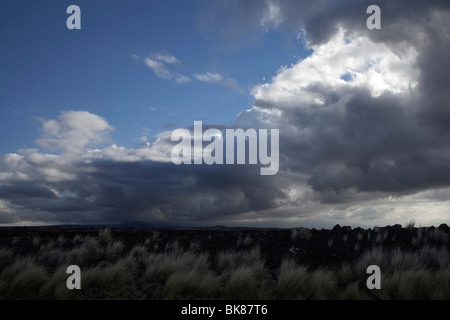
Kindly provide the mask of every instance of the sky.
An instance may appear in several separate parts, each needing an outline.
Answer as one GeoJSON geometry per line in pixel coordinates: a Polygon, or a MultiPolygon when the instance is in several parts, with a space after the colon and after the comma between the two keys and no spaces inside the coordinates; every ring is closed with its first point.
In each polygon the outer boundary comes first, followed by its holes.
{"type": "Polygon", "coordinates": [[[5,0],[0,6],[0,225],[113,224],[140,221],[156,225],[189,226],[315,227],[330,228],[335,224],[368,227],[398,224],[405,225],[413,219],[420,227],[450,223],[450,110],[448,85],[450,78],[450,5],[449,1],[253,0],[177,0],[151,1],[137,0],[57,1],[5,0]],[[202,121],[203,128],[279,130],[279,171],[274,175],[260,175],[260,165],[174,164],[170,157],[175,144],[170,135],[181,127],[193,133],[194,121],[202,121]],[[381,29],[368,29],[366,8],[374,3],[381,8],[381,29]],[[65,11],[74,4],[80,8],[80,29],[68,29],[66,23],[72,14],[65,11]]]}

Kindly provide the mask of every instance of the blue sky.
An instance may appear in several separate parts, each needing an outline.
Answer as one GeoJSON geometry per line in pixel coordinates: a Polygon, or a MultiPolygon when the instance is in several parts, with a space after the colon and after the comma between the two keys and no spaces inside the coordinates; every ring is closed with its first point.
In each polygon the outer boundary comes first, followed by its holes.
{"type": "Polygon", "coordinates": [[[57,1],[7,0],[0,4],[0,225],[29,225],[71,223],[112,224],[133,221],[143,221],[160,225],[216,225],[278,227],[331,227],[336,224],[367,227],[416,221],[418,225],[437,225],[449,221],[450,177],[450,94],[447,89],[450,43],[450,3],[445,0],[377,1],[381,11],[381,30],[371,30],[366,27],[368,0],[303,0],[151,1],[137,0],[57,1]],[[204,128],[267,128],[279,130],[279,171],[275,175],[261,176],[256,165],[175,165],[170,158],[172,148],[171,133],[178,128],[192,129],[195,120],[203,121],[204,128]],[[66,8],[74,3],[81,8],[81,30],[68,30],[66,8]]]}
{"type": "Polygon", "coordinates": [[[0,18],[2,25],[0,37],[2,42],[0,83],[2,90],[0,97],[0,152],[5,153],[15,152],[19,148],[31,148],[39,129],[37,118],[54,118],[63,110],[87,110],[106,118],[115,129],[113,138],[119,145],[132,146],[138,144],[141,137],[146,135],[150,141],[154,135],[170,126],[180,127],[190,125],[196,120],[203,120],[213,124],[230,125],[240,111],[251,107],[252,99],[249,92],[253,86],[271,78],[281,66],[297,61],[297,57],[306,53],[301,43],[291,39],[275,30],[259,30],[260,39],[246,47],[222,44],[199,26],[198,17],[202,2],[198,1],[78,1],[81,10],[82,30],[67,30],[66,25],[68,1],[5,1],[1,3],[0,18]],[[172,71],[189,77],[192,81],[180,84],[173,79],[160,79],[143,61],[146,57],[159,54],[175,57],[180,63],[168,66],[172,71]],[[234,83],[235,87],[197,81],[194,74],[217,74],[234,83]]]}

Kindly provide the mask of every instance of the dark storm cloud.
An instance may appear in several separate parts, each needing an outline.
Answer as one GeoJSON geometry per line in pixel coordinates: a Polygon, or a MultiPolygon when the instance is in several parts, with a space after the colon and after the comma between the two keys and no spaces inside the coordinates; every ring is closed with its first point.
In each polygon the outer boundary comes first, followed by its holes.
{"type": "MultiPolygon", "coordinates": [[[[99,160],[91,165],[95,172],[80,174],[76,181],[51,183],[44,187],[28,190],[22,186],[5,187],[8,191],[0,194],[2,198],[17,206],[41,211],[41,219],[49,221],[74,221],[86,223],[99,223],[107,221],[113,223],[139,220],[183,225],[213,219],[217,217],[254,210],[273,208],[277,206],[276,199],[283,197],[280,186],[271,179],[262,178],[257,170],[242,167],[234,168],[230,167],[180,166],[150,162],[121,163],[110,161],[99,160]],[[65,190],[66,194],[62,193],[57,197],[48,189],[65,190]]],[[[36,213],[29,210],[20,215],[21,220],[35,219],[36,213]]]]}
{"type": "MultiPolygon", "coordinates": [[[[41,154],[37,149],[23,150],[19,153],[0,156],[0,223],[7,223],[24,221],[54,223],[117,223],[129,221],[145,221],[164,224],[183,225],[213,222],[216,218],[278,207],[280,199],[287,197],[282,190],[286,184],[282,179],[260,175],[260,166],[240,165],[236,166],[220,165],[174,165],[170,160],[171,149],[176,143],[170,141],[170,132],[164,132],[158,135],[158,141],[142,148],[129,149],[113,145],[102,149],[89,149],[86,142],[80,143],[78,137],[102,137],[104,132],[112,130],[104,119],[88,112],[66,112],[56,120],[43,121],[43,127],[55,127],[59,130],[48,130],[46,137],[55,146],[63,146],[60,155],[41,154]],[[74,140],[77,145],[77,153],[70,145],[74,140]],[[72,128],[83,127],[79,132],[72,128]]],[[[205,124],[203,130],[214,127],[205,124]]],[[[222,131],[227,127],[214,126],[222,131]]]]}
{"type": "Polygon", "coordinates": [[[357,94],[345,105],[345,117],[330,112],[309,115],[297,110],[289,112],[289,125],[298,124],[298,126],[309,130],[308,136],[303,139],[297,139],[302,136],[289,131],[283,136],[282,155],[286,155],[286,166],[296,170],[311,173],[310,184],[316,191],[328,191],[333,190],[337,192],[354,187],[361,191],[384,191],[388,192],[412,190],[440,185],[450,181],[449,166],[446,161],[449,155],[441,146],[447,145],[448,134],[442,137],[435,136],[426,128],[421,127],[415,119],[402,110],[394,97],[381,97],[373,100],[368,92],[357,94]]]}
{"type": "Polygon", "coordinates": [[[16,183],[12,184],[0,185],[0,198],[8,200],[20,199],[25,198],[25,199],[36,198],[51,198],[55,197],[54,193],[53,193],[48,189],[42,186],[36,184],[22,183],[16,183]]]}
{"type": "Polygon", "coordinates": [[[17,217],[8,213],[2,212],[0,209],[0,223],[3,224],[8,224],[15,223],[20,221],[17,217]]]}
{"type": "Polygon", "coordinates": [[[184,224],[201,219],[211,219],[215,217],[255,210],[262,208],[276,208],[276,199],[283,196],[279,189],[279,184],[273,183],[273,179],[266,179],[259,177],[259,171],[243,167],[211,166],[176,166],[172,164],[138,163],[107,163],[97,162],[95,167],[100,170],[90,177],[102,192],[92,204],[101,207],[106,207],[110,205],[114,210],[118,219],[125,220],[145,220],[150,219],[163,222],[176,222],[184,224]]]}
{"type": "Polygon", "coordinates": [[[230,42],[234,44],[246,46],[252,43],[252,39],[259,38],[261,32],[271,28],[288,29],[298,32],[301,27],[307,32],[308,41],[314,44],[326,42],[333,33],[337,32],[339,25],[351,32],[362,32],[382,41],[403,41],[408,33],[411,38],[417,37],[415,26],[421,26],[428,20],[430,12],[446,10],[450,10],[450,3],[445,0],[433,0],[429,1],[415,0],[410,1],[402,0],[385,0],[381,1],[361,0],[318,0],[314,1],[304,0],[231,0],[226,2],[218,1],[207,1],[205,8],[198,14],[197,21],[198,27],[208,33],[214,33],[215,37],[220,36],[222,41],[230,42]],[[382,30],[370,33],[366,28],[366,21],[368,17],[365,10],[371,5],[378,5],[382,11],[382,30]]]}

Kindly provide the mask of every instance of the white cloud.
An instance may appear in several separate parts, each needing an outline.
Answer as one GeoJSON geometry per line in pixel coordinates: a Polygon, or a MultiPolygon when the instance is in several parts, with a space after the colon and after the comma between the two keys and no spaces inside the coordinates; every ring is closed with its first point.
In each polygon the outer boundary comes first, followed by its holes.
{"type": "Polygon", "coordinates": [[[108,134],[114,129],[101,117],[86,111],[68,111],[62,113],[57,120],[42,120],[42,126],[43,136],[35,142],[42,147],[51,149],[60,150],[64,152],[76,152],[90,145],[95,145],[104,142],[108,134]]]}
{"type": "MultiPolygon", "coordinates": [[[[187,83],[192,81],[191,77],[186,75],[175,72],[170,65],[176,64],[180,64],[180,62],[176,57],[166,54],[158,53],[160,54],[153,54],[148,57],[144,59],[145,64],[152,69],[156,76],[160,78],[165,80],[174,79],[177,84],[182,84],[187,83]]],[[[231,89],[242,93],[243,91],[240,87],[236,80],[231,78],[224,78],[218,73],[205,72],[207,73],[196,73],[192,76],[197,80],[203,82],[213,83],[227,87],[231,89]]]]}
{"type": "Polygon", "coordinates": [[[243,93],[243,91],[236,80],[231,78],[224,78],[218,73],[213,73],[207,72],[205,73],[200,73],[194,74],[194,76],[198,81],[212,83],[224,86],[232,90],[237,91],[241,93],[243,93]]]}
{"type": "Polygon", "coordinates": [[[27,155],[11,154],[0,156],[0,182],[6,183],[27,182],[31,182],[36,180],[48,182],[53,182],[74,180],[76,177],[74,170],[73,163],[77,160],[72,155],[59,155],[43,154],[36,151],[27,155]]]}
{"type": "Polygon", "coordinates": [[[152,69],[156,76],[162,79],[170,79],[173,77],[172,76],[171,72],[164,67],[163,63],[159,62],[148,57],[144,61],[147,66],[152,69]]]}
{"type": "Polygon", "coordinates": [[[278,4],[273,1],[267,1],[266,3],[267,5],[265,13],[264,11],[263,17],[261,21],[261,26],[265,28],[270,27],[271,27],[272,24],[275,28],[283,21],[281,9],[278,4]]]}
{"type": "Polygon", "coordinates": [[[191,81],[190,77],[186,76],[187,75],[177,74],[175,78],[177,83],[181,84],[186,83],[191,81]]]}
{"type": "Polygon", "coordinates": [[[107,134],[114,129],[102,118],[86,111],[69,111],[63,113],[56,119],[42,121],[42,137],[35,142],[39,145],[46,148],[60,151],[62,154],[49,154],[40,152],[36,149],[21,150],[17,153],[6,154],[0,156],[0,183],[37,182],[52,182],[75,181],[80,173],[94,172],[96,169],[90,165],[97,159],[124,162],[150,161],[166,163],[171,161],[170,155],[172,146],[170,142],[170,132],[163,132],[158,134],[154,142],[147,142],[144,147],[136,148],[125,148],[114,144],[108,147],[91,149],[105,142],[107,134]]]}
{"type": "MultiPolygon", "coordinates": [[[[446,196],[449,190],[437,192],[434,188],[448,182],[447,176],[433,174],[437,167],[443,172],[444,159],[448,159],[448,143],[419,125],[414,113],[416,109],[423,85],[423,53],[421,47],[407,42],[390,43],[373,40],[367,35],[347,32],[341,28],[326,41],[310,47],[313,51],[310,56],[292,65],[281,67],[271,81],[255,86],[252,91],[255,98],[254,107],[240,114],[236,122],[242,126],[257,126],[262,123],[275,128],[280,128],[284,147],[282,174],[289,170],[309,175],[302,188],[295,186],[291,178],[288,183],[286,202],[276,210],[269,210],[267,221],[275,221],[274,217],[282,210],[289,219],[287,223],[331,226],[336,223],[368,226],[398,223],[403,224],[413,219],[424,225],[436,225],[448,219],[448,203],[446,196]],[[431,198],[423,199],[424,191],[419,191],[422,187],[432,194],[431,198]],[[415,162],[416,155],[420,155],[420,163],[415,162]]],[[[249,223],[265,217],[258,212],[249,223]]]]}
{"type": "Polygon", "coordinates": [[[181,62],[175,57],[171,55],[162,53],[160,53],[151,56],[153,57],[157,60],[170,64],[177,64],[181,62]]]}
{"type": "Polygon", "coordinates": [[[220,74],[216,73],[212,73],[206,72],[208,73],[198,74],[194,74],[194,77],[198,80],[204,82],[218,82],[223,80],[223,78],[220,74]]]}
{"type": "Polygon", "coordinates": [[[314,51],[311,56],[289,67],[282,67],[270,83],[259,85],[253,88],[252,93],[256,99],[285,107],[294,107],[323,105],[326,99],[325,93],[336,91],[344,92],[348,89],[360,88],[369,90],[373,97],[378,97],[385,93],[399,93],[404,92],[416,86],[418,82],[419,72],[415,65],[418,54],[413,47],[408,47],[399,53],[393,51],[383,43],[375,43],[366,37],[358,36],[347,38],[345,30],[341,29],[329,42],[311,47],[314,51]]]}
{"type": "MultiPolygon", "coordinates": [[[[108,147],[103,148],[89,149],[89,147],[95,147],[106,142],[106,138],[113,128],[106,120],[101,117],[86,111],[69,111],[63,113],[56,119],[42,121],[42,129],[43,137],[35,142],[42,147],[62,151],[62,155],[56,155],[41,153],[36,149],[24,150],[24,155],[14,154],[8,154],[0,157],[0,169],[7,169],[11,171],[16,168],[20,169],[23,161],[28,165],[35,167],[39,167],[50,176],[55,174],[54,168],[62,168],[70,171],[67,167],[70,163],[78,161],[81,158],[88,162],[93,159],[100,158],[107,160],[128,161],[141,161],[146,160],[166,162],[170,161],[170,132],[164,132],[159,133],[155,142],[149,143],[147,147],[143,148],[131,149],[118,146],[114,144],[108,147]]],[[[63,175],[64,179],[74,178],[68,172],[67,175],[63,175]]]]}
{"type": "Polygon", "coordinates": [[[106,148],[90,150],[83,156],[85,160],[90,161],[94,159],[112,160],[118,162],[127,162],[150,161],[163,163],[167,163],[171,162],[171,156],[170,156],[173,145],[169,143],[170,136],[170,132],[163,132],[158,135],[156,141],[152,142],[148,142],[145,138],[145,147],[135,148],[128,148],[114,144],[106,148]]]}
{"type": "Polygon", "coordinates": [[[178,64],[181,62],[177,58],[168,54],[159,53],[159,54],[150,55],[150,56],[143,60],[147,66],[152,69],[156,76],[162,79],[166,79],[167,80],[171,79],[175,79],[176,83],[181,84],[186,83],[191,81],[190,77],[173,71],[168,68],[168,65],[178,64]]]}

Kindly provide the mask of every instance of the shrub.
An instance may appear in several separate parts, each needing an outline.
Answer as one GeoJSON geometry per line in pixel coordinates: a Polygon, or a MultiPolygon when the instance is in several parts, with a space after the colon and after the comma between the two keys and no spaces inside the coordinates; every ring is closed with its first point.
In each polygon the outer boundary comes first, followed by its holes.
{"type": "Polygon", "coordinates": [[[300,227],[292,230],[291,235],[292,241],[301,240],[309,239],[311,235],[311,231],[309,229],[301,227],[300,227]]]}
{"type": "Polygon", "coordinates": [[[129,254],[129,256],[133,258],[136,262],[138,264],[144,264],[148,257],[148,251],[144,246],[140,245],[135,245],[131,250],[129,254]]]}
{"type": "Polygon", "coordinates": [[[116,263],[116,264],[103,268],[97,267],[88,269],[82,273],[82,298],[107,299],[121,299],[126,298],[132,292],[128,289],[132,282],[132,273],[127,269],[125,264],[121,263],[116,263]]]}
{"type": "Polygon", "coordinates": [[[66,242],[66,240],[64,236],[62,235],[61,235],[57,238],[56,242],[60,247],[64,246],[66,242]]]}
{"type": "Polygon", "coordinates": [[[13,256],[14,252],[12,249],[0,248],[0,272],[1,272],[3,268],[10,264],[13,260],[13,256]]]}
{"type": "Polygon", "coordinates": [[[4,269],[0,275],[0,297],[6,299],[36,299],[41,288],[48,279],[45,269],[41,266],[36,265],[34,257],[29,256],[27,257],[19,257],[10,265],[4,269]]]}
{"type": "Polygon", "coordinates": [[[294,260],[290,259],[284,259],[281,264],[280,275],[279,273],[277,284],[277,294],[280,299],[304,299],[306,296],[304,291],[307,286],[309,275],[306,267],[302,266],[297,266],[294,260]]]}
{"type": "Polygon", "coordinates": [[[414,229],[416,222],[414,219],[412,219],[406,224],[405,228],[409,230],[414,230],[414,229]]]}
{"type": "Polygon", "coordinates": [[[426,299],[430,298],[431,289],[434,282],[430,272],[426,270],[413,270],[409,271],[396,272],[392,274],[387,274],[383,277],[382,284],[382,290],[376,290],[375,295],[382,299],[398,300],[421,299],[426,299]]]}
{"type": "Polygon", "coordinates": [[[61,249],[55,248],[49,249],[43,248],[41,247],[39,254],[37,258],[37,263],[40,265],[44,265],[48,267],[55,268],[59,265],[61,265],[65,264],[66,260],[66,252],[65,252],[61,249]]]}
{"type": "Polygon", "coordinates": [[[216,268],[219,273],[223,273],[225,271],[231,271],[235,269],[236,268],[237,252],[228,251],[226,252],[221,252],[217,254],[216,261],[216,268]]]}
{"type": "Polygon", "coordinates": [[[420,257],[417,253],[408,253],[402,252],[398,247],[388,254],[389,258],[388,257],[389,262],[388,266],[387,272],[393,273],[401,271],[415,271],[420,270],[423,266],[423,262],[420,257]]]}
{"type": "Polygon", "coordinates": [[[372,250],[364,252],[360,257],[355,263],[355,271],[358,277],[365,277],[366,273],[367,267],[371,265],[378,265],[383,271],[386,264],[387,257],[386,254],[381,247],[374,247],[372,250]]]}
{"type": "Polygon", "coordinates": [[[34,237],[32,241],[32,245],[35,247],[39,247],[40,245],[41,240],[40,239],[39,237],[34,237]]]}
{"type": "Polygon", "coordinates": [[[154,241],[158,241],[160,238],[160,234],[161,236],[160,232],[156,231],[153,231],[152,233],[151,240],[154,241]]]}
{"type": "Polygon", "coordinates": [[[357,239],[358,241],[362,241],[363,239],[364,233],[360,232],[357,234],[357,239]]]}
{"type": "Polygon", "coordinates": [[[101,247],[98,241],[95,237],[87,236],[82,243],[79,248],[79,251],[83,253],[82,259],[86,261],[97,261],[104,260],[104,251],[101,247]]]}
{"type": "Polygon", "coordinates": [[[307,295],[307,299],[319,300],[323,300],[336,299],[337,289],[337,283],[336,278],[332,272],[324,269],[320,269],[313,272],[309,281],[308,291],[309,295],[307,295]]]}
{"type": "Polygon", "coordinates": [[[230,271],[242,266],[260,266],[264,267],[264,263],[261,258],[260,247],[256,247],[248,251],[232,251],[220,252],[216,257],[216,267],[219,272],[230,271]]]}
{"type": "Polygon", "coordinates": [[[205,272],[209,270],[208,261],[208,255],[203,253],[199,254],[195,254],[191,252],[186,252],[184,253],[173,253],[157,254],[155,253],[149,254],[145,263],[146,268],[144,277],[149,281],[154,282],[164,283],[170,275],[180,270],[185,271],[195,270],[199,272],[205,272]]]}
{"type": "Polygon", "coordinates": [[[240,235],[237,241],[237,247],[246,247],[250,246],[253,242],[252,238],[247,234],[245,238],[242,239],[242,238],[240,235]]]}
{"type": "Polygon", "coordinates": [[[431,299],[438,300],[450,300],[450,268],[446,268],[439,271],[435,274],[434,275],[434,286],[430,288],[431,292],[431,299]]]}
{"type": "Polygon", "coordinates": [[[166,282],[163,297],[165,299],[198,299],[200,295],[200,285],[203,276],[196,270],[186,271],[178,270],[171,274],[168,278],[166,282]]]}
{"type": "Polygon", "coordinates": [[[59,267],[56,271],[47,281],[41,288],[38,294],[39,298],[46,299],[51,299],[60,300],[71,299],[75,298],[80,295],[78,290],[69,290],[67,287],[66,282],[69,275],[66,272],[66,267],[59,267]]]}
{"type": "Polygon", "coordinates": [[[81,245],[84,241],[84,237],[80,235],[76,234],[78,235],[75,235],[72,241],[73,244],[76,245],[81,245]]]}
{"type": "Polygon", "coordinates": [[[107,227],[100,229],[98,236],[98,240],[101,245],[106,245],[111,242],[113,241],[112,233],[111,228],[107,227]]]}
{"type": "Polygon", "coordinates": [[[108,260],[115,260],[122,254],[125,247],[123,243],[120,241],[114,241],[109,243],[108,243],[105,252],[106,250],[105,258],[108,260]]]}
{"type": "Polygon", "coordinates": [[[0,273],[0,278],[2,278],[8,282],[22,272],[28,270],[35,269],[36,265],[35,257],[31,256],[26,256],[24,257],[17,257],[13,263],[8,266],[8,267],[3,269],[1,275],[0,273]]]}
{"type": "Polygon", "coordinates": [[[447,244],[448,242],[449,237],[447,233],[441,230],[437,229],[435,229],[432,234],[432,238],[437,242],[441,244],[447,244]]]}
{"type": "Polygon", "coordinates": [[[332,238],[328,239],[328,243],[327,241],[328,247],[332,247],[333,246],[334,238],[332,238]]]}
{"type": "Polygon", "coordinates": [[[39,266],[37,266],[30,269],[25,270],[18,274],[11,283],[8,289],[10,293],[10,298],[17,299],[15,298],[24,299],[36,299],[40,290],[47,281],[48,280],[48,276],[44,268],[39,266]]]}
{"type": "Polygon", "coordinates": [[[181,267],[178,260],[178,262],[170,257],[166,256],[163,254],[150,254],[147,259],[146,263],[146,267],[144,275],[145,280],[149,282],[156,283],[165,283],[165,282],[169,276],[181,267]]]}
{"type": "Polygon", "coordinates": [[[227,282],[223,294],[225,299],[258,299],[258,279],[257,272],[254,268],[250,267],[240,267],[234,270],[227,282]]]}
{"type": "MultiPolygon", "coordinates": [[[[279,271],[266,269],[259,245],[251,248],[218,252],[212,256],[200,251],[200,245],[197,241],[182,247],[178,241],[145,245],[138,244],[126,251],[123,242],[112,239],[111,231],[106,228],[99,232],[98,237],[75,235],[71,241],[60,235],[56,241],[38,241],[39,237],[24,238],[22,242],[29,247],[33,242],[40,244],[30,249],[37,254],[21,255],[19,250],[0,248],[0,298],[7,299],[125,299],[147,298],[160,299],[353,299],[450,299],[450,256],[444,231],[419,228],[409,232],[424,245],[411,251],[398,248],[390,250],[377,246],[360,254],[356,261],[345,263],[338,268],[309,270],[291,257],[282,258],[279,271]],[[72,263],[82,268],[82,290],[69,290],[66,286],[66,267],[72,263]],[[378,265],[382,273],[381,284],[382,290],[367,290],[365,282],[368,276],[366,270],[369,265],[378,265]],[[150,252],[148,248],[155,245],[165,248],[162,252],[150,252]]],[[[382,242],[388,237],[386,231],[378,228],[371,233],[382,242]]],[[[304,237],[296,233],[292,232],[292,237],[298,239],[304,237]]],[[[364,238],[361,233],[354,236],[360,241],[364,238]]]]}
{"type": "Polygon", "coordinates": [[[361,288],[361,286],[359,282],[352,282],[347,285],[341,295],[340,298],[344,300],[366,300],[370,299],[366,292],[364,288],[361,288]]]}

